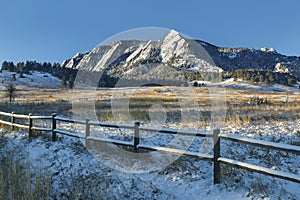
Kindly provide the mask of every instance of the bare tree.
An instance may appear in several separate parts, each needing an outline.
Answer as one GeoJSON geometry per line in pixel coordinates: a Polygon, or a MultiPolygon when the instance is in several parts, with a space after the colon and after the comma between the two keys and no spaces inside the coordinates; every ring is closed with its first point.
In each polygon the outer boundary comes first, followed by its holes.
{"type": "Polygon", "coordinates": [[[12,102],[15,98],[16,89],[13,83],[11,82],[9,82],[4,85],[6,90],[6,97],[10,98],[9,99],[9,102],[12,102]]]}

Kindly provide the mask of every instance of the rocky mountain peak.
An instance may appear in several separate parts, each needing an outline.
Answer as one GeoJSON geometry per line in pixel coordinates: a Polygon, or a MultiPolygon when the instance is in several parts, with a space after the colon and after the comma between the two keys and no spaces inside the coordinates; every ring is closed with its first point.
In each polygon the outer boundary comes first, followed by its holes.
{"type": "MultiPolygon", "coordinates": [[[[172,69],[186,73],[195,73],[218,72],[242,69],[254,69],[267,70],[279,72],[291,73],[300,79],[300,58],[295,56],[287,56],[277,53],[274,48],[263,48],[258,50],[251,48],[235,48],[219,47],[200,40],[195,40],[185,37],[176,31],[172,29],[164,38],[158,41],[151,41],[125,40],[117,41],[109,45],[98,46],[90,52],[83,54],[77,54],[71,59],[65,61],[62,65],[68,68],[77,69],[95,72],[100,72],[105,71],[105,76],[117,78],[124,77],[130,79],[133,77],[138,79],[142,77],[146,79],[151,79],[157,71],[161,77],[169,76],[161,72],[168,73],[172,69]],[[276,64],[281,63],[281,66],[276,64]]],[[[170,75],[170,79],[175,78],[170,75]]]]}
{"type": "Polygon", "coordinates": [[[187,49],[187,43],[185,39],[176,31],[175,30],[171,30],[167,36],[166,36],[162,42],[161,48],[161,52],[162,60],[164,63],[169,62],[172,57],[177,57],[183,54],[187,49]]]}

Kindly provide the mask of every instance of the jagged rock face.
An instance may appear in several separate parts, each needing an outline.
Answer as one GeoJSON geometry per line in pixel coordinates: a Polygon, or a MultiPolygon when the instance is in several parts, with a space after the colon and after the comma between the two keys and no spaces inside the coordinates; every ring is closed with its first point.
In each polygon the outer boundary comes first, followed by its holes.
{"type": "Polygon", "coordinates": [[[162,62],[171,66],[185,70],[191,70],[197,72],[219,72],[223,71],[221,68],[216,66],[214,62],[204,48],[199,43],[194,40],[182,37],[178,32],[172,30],[165,38],[162,43],[160,47],[161,51],[162,62]]]}
{"type": "Polygon", "coordinates": [[[63,61],[64,62],[60,65],[63,67],[70,68],[76,68],[76,67],[80,62],[85,55],[89,53],[82,54],[80,53],[78,53],[74,55],[73,58],[63,61]]]}
{"type": "MultiPolygon", "coordinates": [[[[62,65],[68,68],[99,72],[103,72],[107,76],[118,78],[122,77],[138,79],[144,78],[149,79],[157,73],[161,74],[161,78],[167,76],[160,73],[168,73],[172,69],[181,71],[198,72],[219,72],[237,69],[257,69],[270,70],[274,71],[279,70],[275,66],[279,63],[288,63],[285,67],[285,72],[292,73],[300,79],[300,57],[280,55],[274,48],[261,48],[259,51],[251,48],[223,48],[212,45],[203,41],[186,38],[172,29],[167,36],[161,40],[157,41],[139,41],[135,40],[117,41],[110,45],[100,46],[85,54],[77,54],[72,59],[65,61],[62,65]]],[[[176,75],[170,73],[168,78],[172,79],[176,75]]]]}
{"type": "Polygon", "coordinates": [[[117,59],[122,55],[133,52],[135,50],[143,43],[139,41],[118,41],[110,45],[99,46],[95,48],[90,52],[82,57],[78,57],[74,59],[77,59],[81,61],[76,64],[78,65],[72,65],[66,64],[65,66],[70,68],[91,71],[97,71],[99,72],[108,67],[111,63],[117,59]]]}

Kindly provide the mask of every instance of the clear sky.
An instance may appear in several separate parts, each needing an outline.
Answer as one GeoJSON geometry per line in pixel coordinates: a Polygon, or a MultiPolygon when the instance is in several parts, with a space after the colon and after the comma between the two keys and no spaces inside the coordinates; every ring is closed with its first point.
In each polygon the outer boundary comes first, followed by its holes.
{"type": "Polygon", "coordinates": [[[300,56],[300,0],[294,0],[225,0],[150,0],[87,0],[83,1],[73,0],[0,0],[0,64],[5,60],[16,62],[30,60],[57,62],[61,62],[65,59],[72,57],[76,52],[84,52],[92,49],[104,40],[113,35],[133,28],[148,27],[161,27],[176,30],[193,38],[203,40],[219,46],[232,47],[252,47],[257,49],[263,47],[273,47],[279,52],[283,54],[300,56]]]}

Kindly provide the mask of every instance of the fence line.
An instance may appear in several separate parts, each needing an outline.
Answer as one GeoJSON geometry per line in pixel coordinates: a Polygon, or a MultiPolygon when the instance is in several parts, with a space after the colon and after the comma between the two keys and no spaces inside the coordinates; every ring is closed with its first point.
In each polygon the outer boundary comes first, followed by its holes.
{"type": "Polygon", "coordinates": [[[224,164],[248,170],[248,171],[255,172],[283,179],[295,182],[300,184],[300,176],[294,174],[271,169],[238,161],[226,158],[221,156],[221,141],[223,140],[256,146],[264,148],[278,150],[300,155],[300,146],[291,145],[265,141],[226,134],[221,134],[219,129],[215,129],[212,134],[204,131],[194,130],[184,130],[168,128],[160,128],[141,126],[139,121],[136,121],[132,124],[111,123],[90,121],[89,119],[83,120],[77,120],[59,117],[58,118],[54,112],[51,116],[32,116],[30,112],[28,115],[15,114],[14,112],[10,113],[2,112],[0,110],[0,124],[9,125],[13,131],[15,127],[24,129],[28,129],[28,133],[29,137],[32,137],[32,132],[36,130],[52,132],[52,141],[57,141],[57,134],[60,134],[77,138],[85,139],[87,147],[90,141],[110,143],[119,145],[132,146],[137,153],[139,149],[147,149],[175,155],[186,156],[212,161],[214,168],[214,184],[217,184],[221,182],[221,164],[224,164]],[[155,146],[140,144],[140,131],[156,132],[170,134],[179,134],[184,136],[207,137],[213,138],[214,144],[213,155],[203,154],[196,152],[166,147],[155,146]],[[133,130],[133,141],[130,142],[126,141],[90,136],[90,132],[91,126],[97,126],[113,128],[124,128],[133,130]],[[57,128],[57,121],[85,125],[84,135],[71,132],[57,128]],[[51,127],[39,127],[33,126],[33,120],[52,120],[51,127]],[[28,124],[20,124],[16,123],[16,118],[28,119],[28,124]],[[10,117],[10,121],[6,121],[2,119],[2,116],[10,117]]]}

